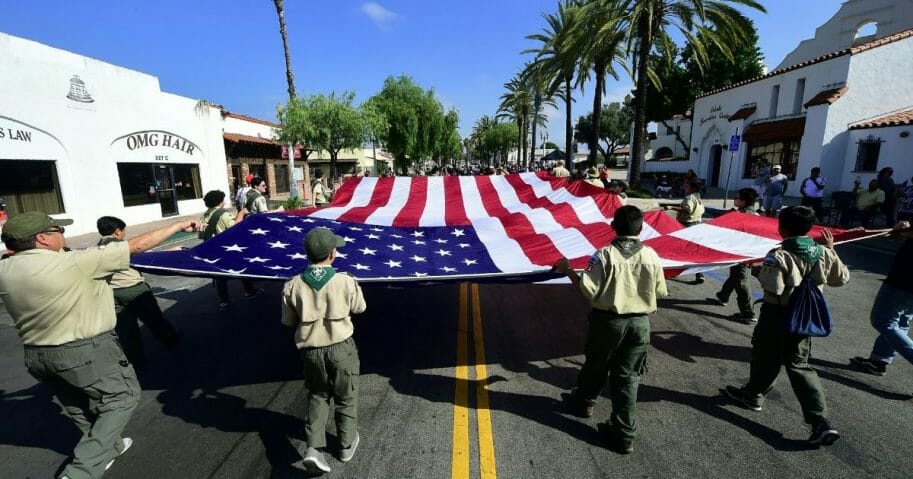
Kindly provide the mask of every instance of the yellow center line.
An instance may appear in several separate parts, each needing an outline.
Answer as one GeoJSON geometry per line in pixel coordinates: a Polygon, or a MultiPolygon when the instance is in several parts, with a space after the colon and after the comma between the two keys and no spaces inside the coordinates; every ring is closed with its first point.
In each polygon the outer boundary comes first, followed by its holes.
{"type": "Polygon", "coordinates": [[[468,376],[469,372],[468,361],[468,288],[465,283],[460,285],[459,315],[458,319],[455,391],[453,426],[452,471],[451,478],[456,479],[469,479],[470,470],[469,425],[468,376]]]}
{"type": "Polygon", "coordinates": [[[481,479],[496,479],[495,455],[487,385],[487,373],[480,306],[480,300],[478,284],[473,283],[472,288],[472,302],[475,361],[476,387],[477,399],[476,408],[479,446],[480,474],[481,479]]]}

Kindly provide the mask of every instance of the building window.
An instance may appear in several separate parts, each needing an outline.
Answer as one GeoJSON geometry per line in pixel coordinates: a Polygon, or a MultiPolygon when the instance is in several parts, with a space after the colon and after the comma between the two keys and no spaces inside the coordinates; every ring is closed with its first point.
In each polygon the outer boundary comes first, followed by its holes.
{"type": "Polygon", "coordinates": [[[61,196],[55,161],[34,161],[0,160],[0,195],[6,202],[6,211],[11,216],[21,213],[38,210],[51,214],[65,213],[61,196]]]}
{"type": "Polygon", "coordinates": [[[178,200],[198,199],[202,197],[202,190],[198,165],[186,165],[178,164],[166,166],[158,163],[117,163],[123,200],[125,207],[136,206],[147,204],[158,203],[157,190],[166,190],[173,189],[178,200]],[[156,168],[168,168],[168,172],[161,172],[157,181],[156,174],[156,168]],[[171,181],[168,180],[173,178],[173,187],[171,181]]]}
{"type": "Polygon", "coordinates": [[[743,179],[756,178],[762,170],[771,166],[778,164],[782,166],[782,173],[788,176],[790,180],[795,180],[800,150],[800,140],[790,140],[792,141],[776,142],[761,144],[751,144],[748,153],[743,174],[743,179]]]}
{"type": "Polygon", "coordinates": [[[771,90],[771,97],[770,104],[769,117],[777,117],[778,104],[780,89],[780,85],[774,85],[771,90]]]}
{"type": "Polygon", "coordinates": [[[854,172],[873,172],[877,170],[878,157],[880,152],[881,139],[871,137],[859,141],[857,148],[857,157],[854,172]]]}
{"type": "Polygon", "coordinates": [[[289,186],[288,165],[281,165],[277,164],[274,165],[275,181],[276,181],[275,190],[276,193],[289,193],[289,186]]]}
{"type": "Polygon", "coordinates": [[[666,129],[666,136],[670,136],[676,133],[672,126],[667,126],[666,129]]]}
{"type": "Polygon", "coordinates": [[[673,150],[668,147],[661,147],[656,150],[655,159],[659,160],[664,159],[671,159],[674,155],[673,150]]]}
{"type": "Polygon", "coordinates": [[[800,78],[802,79],[797,80],[793,108],[793,113],[796,114],[801,112],[803,107],[803,101],[805,90],[805,86],[806,82],[805,78],[800,78]]]}

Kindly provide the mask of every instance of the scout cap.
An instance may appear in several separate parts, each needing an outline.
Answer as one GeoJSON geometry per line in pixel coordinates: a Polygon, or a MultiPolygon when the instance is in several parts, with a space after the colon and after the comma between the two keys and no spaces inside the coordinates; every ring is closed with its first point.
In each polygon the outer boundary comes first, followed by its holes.
{"type": "Polygon", "coordinates": [[[49,228],[55,226],[64,226],[73,224],[73,220],[69,219],[53,219],[45,213],[40,211],[33,211],[20,214],[13,217],[6,222],[2,229],[2,236],[8,237],[18,240],[23,240],[45,231],[49,228]]]}
{"type": "Polygon", "coordinates": [[[328,257],[333,249],[344,246],[346,241],[341,237],[334,234],[329,228],[323,227],[318,227],[311,230],[305,237],[305,250],[309,258],[313,260],[322,260],[328,257]]]}
{"type": "Polygon", "coordinates": [[[626,181],[621,179],[617,179],[612,182],[612,186],[621,186],[623,190],[627,190],[629,186],[627,182],[626,181]]]}

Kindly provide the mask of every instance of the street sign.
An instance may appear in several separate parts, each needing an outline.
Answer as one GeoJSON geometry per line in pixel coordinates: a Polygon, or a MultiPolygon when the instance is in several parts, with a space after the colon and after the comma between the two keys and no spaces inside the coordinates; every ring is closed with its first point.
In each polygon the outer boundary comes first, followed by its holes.
{"type": "MultiPolygon", "coordinates": [[[[284,145],[281,148],[281,159],[288,159],[288,146],[284,145]]],[[[297,145],[294,149],[295,158],[302,158],[302,147],[297,145]]]]}
{"type": "Polygon", "coordinates": [[[729,151],[738,151],[740,144],[740,135],[735,134],[731,136],[729,147],[729,151]]]}

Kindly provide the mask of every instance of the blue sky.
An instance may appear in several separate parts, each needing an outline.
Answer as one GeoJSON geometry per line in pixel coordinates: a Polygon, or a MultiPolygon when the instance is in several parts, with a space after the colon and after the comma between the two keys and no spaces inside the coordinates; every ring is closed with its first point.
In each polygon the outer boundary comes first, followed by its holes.
{"type": "MultiPolygon", "coordinates": [[[[467,135],[476,119],[485,114],[494,114],[505,83],[527,59],[520,52],[535,45],[524,37],[543,28],[542,13],[556,10],[557,0],[472,0],[450,1],[384,0],[370,2],[346,0],[320,1],[286,0],[286,14],[298,94],[352,90],[361,102],[377,92],[388,75],[410,74],[422,87],[433,88],[445,106],[459,109],[462,134],[467,135]]],[[[284,59],[274,6],[272,0],[159,0],[148,2],[84,0],[77,2],[57,0],[6,0],[0,14],[0,31],[157,76],[164,91],[223,104],[230,111],[274,121],[276,105],[287,100],[284,59]]],[[[834,0],[765,0],[768,13],[746,12],[756,21],[767,65],[775,66],[802,40],[814,36],[814,29],[835,14],[841,2],[834,0]]],[[[559,103],[560,112],[550,113],[549,139],[563,143],[563,106],[559,103]]],[[[607,84],[607,101],[620,100],[631,88],[631,80],[624,78],[607,84]]],[[[573,118],[591,111],[592,93],[578,94],[573,118]]]]}

